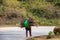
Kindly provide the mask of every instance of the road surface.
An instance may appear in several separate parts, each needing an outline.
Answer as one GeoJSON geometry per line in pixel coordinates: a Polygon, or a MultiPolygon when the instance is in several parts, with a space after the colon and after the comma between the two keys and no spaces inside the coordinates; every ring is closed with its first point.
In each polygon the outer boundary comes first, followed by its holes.
{"type": "MultiPolygon", "coordinates": [[[[13,27],[1,27],[0,30],[0,40],[26,40],[25,29],[25,28],[13,27]]],[[[50,27],[46,26],[45,27],[43,26],[39,27],[32,27],[32,37],[37,36],[44,35],[48,35],[48,32],[51,31],[53,32],[53,28],[54,30],[55,26],[52,27],[48,26],[50,27]]]]}

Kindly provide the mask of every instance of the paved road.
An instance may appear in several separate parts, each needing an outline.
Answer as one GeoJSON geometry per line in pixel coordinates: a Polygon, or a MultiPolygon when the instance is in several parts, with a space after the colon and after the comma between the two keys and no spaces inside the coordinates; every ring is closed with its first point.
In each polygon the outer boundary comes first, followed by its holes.
{"type": "MultiPolygon", "coordinates": [[[[0,40],[26,40],[25,33],[25,28],[13,27],[1,27],[0,30],[0,40]]],[[[42,26],[40,27],[32,27],[32,37],[37,36],[43,35],[47,35],[49,31],[52,31],[53,33],[53,29],[55,28],[55,26],[51,27],[47,27],[46,25],[46,27],[42,26]]]]}

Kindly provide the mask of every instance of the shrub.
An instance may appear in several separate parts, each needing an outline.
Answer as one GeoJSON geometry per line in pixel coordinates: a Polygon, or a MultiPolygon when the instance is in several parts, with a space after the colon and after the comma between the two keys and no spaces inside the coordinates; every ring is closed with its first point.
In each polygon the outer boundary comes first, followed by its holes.
{"type": "Polygon", "coordinates": [[[3,0],[0,0],[0,4],[3,4],[3,0]]]}
{"type": "Polygon", "coordinates": [[[53,2],[55,0],[45,0],[48,2],[53,2]]]}
{"type": "Polygon", "coordinates": [[[55,14],[51,13],[53,14],[49,14],[49,13],[45,15],[45,18],[48,19],[52,19],[56,18],[55,14]]]}
{"type": "Polygon", "coordinates": [[[42,9],[34,8],[30,10],[33,14],[34,15],[40,17],[44,17],[46,13],[45,10],[46,9],[42,9]]]}
{"type": "Polygon", "coordinates": [[[31,11],[29,12],[32,12],[34,16],[36,16],[40,18],[40,17],[48,19],[54,19],[59,17],[60,19],[60,14],[56,11],[52,13],[48,13],[50,12],[46,9],[42,9],[34,8],[29,10],[31,11]]]}
{"type": "Polygon", "coordinates": [[[12,13],[12,14],[9,15],[8,13],[7,17],[8,19],[17,18],[17,14],[16,13],[12,13]]]}
{"type": "Polygon", "coordinates": [[[8,19],[12,19],[8,14],[6,18],[8,19]]]}
{"type": "Polygon", "coordinates": [[[54,31],[53,31],[55,35],[60,35],[60,28],[54,28],[54,31]]]}
{"type": "Polygon", "coordinates": [[[3,17],[3,14],[0,14],[0,17],[3,17]]]}
{"type": "Polygon", "coordinates": [[[16,13],[12,13],[11,16],[13,18],[17,18],[17,14],[16,13]]]}
{"type": "Polygon", "coordinates": [[[52,37],[52,33],[51,30],[48,34],[47,39],[50,39],[52,37]]]}
{"type": "Polygon", "coordinates": [[[17,0],[20,1],[30,1],[28,0],[17,0]]]}
{"type": "Polygon", "coordinates": [[[56,3],[55,6],[59,6],[60,8],[60,3],[56,3]]]}

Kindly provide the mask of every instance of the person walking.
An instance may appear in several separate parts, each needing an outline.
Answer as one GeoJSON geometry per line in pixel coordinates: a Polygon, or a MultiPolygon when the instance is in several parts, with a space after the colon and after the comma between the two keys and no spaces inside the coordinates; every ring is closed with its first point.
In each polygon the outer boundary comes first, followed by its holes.
{"type": "Polygon", "coordinates": [[[32,25],[33,27],[34,22],[33,18],[29,17],[29,19],[26,19],[20,24],[25,27],[26,33],[26,37],[28,37],[28,30],[29,32],[30,38],[32,36],[31,27],[32,25]]]}

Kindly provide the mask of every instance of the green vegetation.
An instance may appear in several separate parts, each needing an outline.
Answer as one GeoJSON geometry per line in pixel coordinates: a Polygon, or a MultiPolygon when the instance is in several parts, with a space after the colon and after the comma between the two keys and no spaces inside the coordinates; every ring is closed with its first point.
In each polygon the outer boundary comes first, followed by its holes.
{"type": "Polygon", "coordinates": [[[15,24],[13,25],[20,23],[21,19],[28,18],[29,16],[33,17],[37,25],[51,25],[49,26],[53,25],[60,26],[60,0],[0,0],[0,21],[1,19],[0,24],[15,24]]]}
{"type": "Polygon", "coordinates": [[[54,31],[53,31],[55,35],[60,35],[60,28],[54,28],[54,31]]]}
{"type": "Polygon", "coordinates": [[[52,38],[52,32],[50,31],[47,36],[47,40],[48,39],[52,38]]]}

